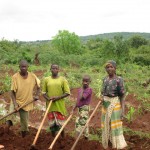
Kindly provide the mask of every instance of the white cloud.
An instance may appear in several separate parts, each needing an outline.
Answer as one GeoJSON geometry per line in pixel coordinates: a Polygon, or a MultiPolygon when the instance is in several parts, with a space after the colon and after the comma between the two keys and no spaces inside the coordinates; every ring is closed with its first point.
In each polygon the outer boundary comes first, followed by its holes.
{"type": "Polygon", "coordinates": [[[49,0],[0,0],[0,38],[4,37],[9,40],[13,40],[16,39],[25,41],[36,40],[49,40],[58,33],[58,30],[67,30],[71,32],[75,32],[79,36],[112,32],[120,32],[124,31],[129,32],[150,32],[150,25],[149,16],[150,12],[149,5],[150,4],[149,0],[87,0],[57,0],[53,1],[49,0]]]}

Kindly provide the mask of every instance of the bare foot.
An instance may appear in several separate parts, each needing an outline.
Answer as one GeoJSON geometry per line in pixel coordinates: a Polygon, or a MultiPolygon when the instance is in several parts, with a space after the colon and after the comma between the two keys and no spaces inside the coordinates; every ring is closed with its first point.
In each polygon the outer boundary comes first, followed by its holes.
{"type": "Polygon", "coordinates": [[[5,147],[2,145],[0,145],[0,149],[3,149],[5,147]]]}

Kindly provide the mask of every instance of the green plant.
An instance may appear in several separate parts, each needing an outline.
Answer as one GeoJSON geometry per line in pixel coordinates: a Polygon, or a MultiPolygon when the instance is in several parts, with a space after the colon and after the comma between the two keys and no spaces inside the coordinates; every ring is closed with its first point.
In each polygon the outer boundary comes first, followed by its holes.
{"type": "Polygon", "coordinates": [[[150,140],[150,133],[147,133],[139,131],[135,131],[129,128],[125,127],[123,129],[125,134],[130,135],[130,136],[133,135],[137,135],[141,138],[149,138],[150,140]]]}
{"type": "Polygon", "coordinates": [[[7,74],[6,74],[2,81],[0,82],[2,82],[2,86],[0,86],[1,87],[0,92],[1,93],[2,93],[6,92],[10,90],[11,82],[11,77],[7,74]]]}
{"type": "Polygon", "coordinates": [[[135,108],[131,106],[130,105],[129,110],[126,116],[125,117],[129,122],[130,124],[132,122],[135,112],[135,108]]]}
{"type": "Polygon", "coordinates": [[[75,32],[71,33],[69,31],[65,30],[59,30],[58,34],[54,37],[53,36],[52,43],[51,41],[53,47],[57,49],[57,50],[61,52],[61,51],[65,54],[81,54],[81,42],[79,36],[74,33],[75,32]]]}

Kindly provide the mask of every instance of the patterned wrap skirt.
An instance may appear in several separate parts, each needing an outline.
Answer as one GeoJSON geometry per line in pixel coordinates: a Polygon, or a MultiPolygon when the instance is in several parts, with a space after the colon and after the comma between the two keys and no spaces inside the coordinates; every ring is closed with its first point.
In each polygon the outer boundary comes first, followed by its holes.
{"type": "Polygon", "coordinates": [[[65,116],[60,113],[61,112],[54,112],[56,111],[48,113],[48,120],[51,131],[59,131],[59,130],[61,127],[61,125],[62,127],[65,121],[65,116]]]}
{"type": "MultiPolygon", "coordinates": [[[[85,105],[81,107],[80,106],[78,110],[78,114],[79,114],[77,118],[76,117],[75,128],[77,133],[80,133],[84,127],[86,123],[89,118],[89,109],[90,111],[89,105],[85,105]]],[[[89,136],[89,129],[87,125],[87,129],[86,127],[83,134],[86,138],[87,137],[89,136]]]]}
{"type": "Polygon", "coordinates": [[[126,147],[127,145],[127,144],[124,138],[123,133],[121,117],[121,106],[120,101],[118,97],[113,97],[113,98],[105,96],[104,97],[104,105],[102,107],[102,116],[101,120],[102,134],[102,144],[105,149],[109,148],[108,147],[108,142],[109,140],[112,144],[112,148],[122,149],[126,147]]]}

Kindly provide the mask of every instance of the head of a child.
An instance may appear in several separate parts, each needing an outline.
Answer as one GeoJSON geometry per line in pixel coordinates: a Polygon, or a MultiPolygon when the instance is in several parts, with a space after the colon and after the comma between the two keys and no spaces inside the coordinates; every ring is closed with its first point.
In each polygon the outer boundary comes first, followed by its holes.
{"type": "Polygon", "coordinates": [[[19,63],[20,72],[22,75],[26,75],[28,70],[28,62],[25,60],[21,60],[19,63]]]}
{"type": "Polygon", "coordinates": [[[84,75],[82,79],[82,85],[84,89],[88,88],[91,81],[91,79],[89,75],[84,75]]]}
{"type": "Polygon", "coordinates": [[[59,65],[55,64],[52,64],[50,68],[51,74],[52,72],[52,77],[57,77],[59,72],[59,65]]]}
{"type": "Polygon", "coordinates": [[[107,72],[109,76],[114,76],[116,73],[116,62],[114,60],[111,60],[107,61],[107,62],[105,66],[106,72],[107,72]]]}

